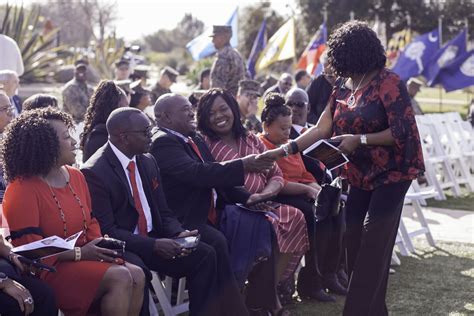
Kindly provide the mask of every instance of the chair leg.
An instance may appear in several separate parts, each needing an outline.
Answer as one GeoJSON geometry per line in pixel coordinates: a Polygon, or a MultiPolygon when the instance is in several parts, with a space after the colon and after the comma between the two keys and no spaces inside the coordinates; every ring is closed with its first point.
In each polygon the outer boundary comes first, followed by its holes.
{"type": "Polygon", "coordinates": [[[405,244],[409,252],[415,252],[415,250],[412,242],[408,232],[402,218],[401,217],[399,227],[402,237],[403,241],[405,244]]]}
{"type": "Polygon", "coordinates": [[[413,201],[413,204],[418,218],[420,222],[422,227],[425,229],[425,233],[424,233],[427,239],[430,246],[435,247],[435,242],[429,227],[426,219],[423,213],[423,209],[418,201],[413,201]]]}

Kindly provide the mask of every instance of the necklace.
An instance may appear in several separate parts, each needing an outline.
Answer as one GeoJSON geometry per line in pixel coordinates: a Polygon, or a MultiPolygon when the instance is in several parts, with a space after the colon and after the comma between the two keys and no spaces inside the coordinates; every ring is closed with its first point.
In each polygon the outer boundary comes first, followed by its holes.
{"type": "MultiPolygon", "coordinates": [[[[78,195],[76,194],[67,178],[66,179],[66,184],[69,189],[69,190],[73,195],[78,204],[81,209],[83,217],[83,237],[86,242],[86,232],[88,228],[86,214],[85,210],[81,201],[78,195]]],[[[48,181],[47,183],[53,198],[58,208],[60,217],[63,223],[63,227],[64,237],[66,238],[68,237],[67,226],[66,218],[62,207],[53,189],[49,183],[48,181]]]]}
{"type": "Polygon", "coordinates": [[[351,88],[351,93],[348,99],[347,103],[349,107],[351,107],[355,104],[356,100],[355,93],[358,91],[361,84],[365,78],[366,74],[365,72],[362,78],[359,82],[359,83],[356,88],[357,89],[352,90],[351,88]]]}

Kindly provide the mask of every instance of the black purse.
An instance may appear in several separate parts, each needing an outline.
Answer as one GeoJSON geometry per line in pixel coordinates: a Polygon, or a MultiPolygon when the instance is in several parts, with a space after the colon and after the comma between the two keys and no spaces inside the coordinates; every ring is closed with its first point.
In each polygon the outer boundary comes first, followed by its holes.
{"type": "Polygon", "coordinates": [[[95,245],[98,247],[113,250],[117,252],[118,253],[117,257],[123,257],[125,250],[126,242],[124,241],[108,237],[104,237],[100,242],[95,245]]]}
{"type": "Polygon", "coordinates": [[[339,176],[330,183],[326,183],[321,186],[321,190],[318,195],[317,199],[315,203],[315,216],[316,222],[322,221],[329,216],[336,216],[339,214],[340,204],[340,200],[342,189],[342,180],[339,176]]]}

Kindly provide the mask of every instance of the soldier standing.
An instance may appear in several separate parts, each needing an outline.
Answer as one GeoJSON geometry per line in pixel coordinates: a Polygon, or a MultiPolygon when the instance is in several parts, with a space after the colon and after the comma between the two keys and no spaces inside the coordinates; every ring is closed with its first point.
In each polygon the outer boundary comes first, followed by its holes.
{"type": "Polygon", "coordinates": [[[230,26],[222,25],[215,25],[213,28],[212,41],[217,51],[217,57],[212,66],[210,75],[211,79],[211,88],[222,88],[227,90],[235,96],[237,93],[239,85],[238,86],[239,81],[247,78],[246,69],[245,64],[239,52],[230,46],[230,40],[232,36],[232,29],[230,26]]]}
{"type": "Polygon", "coordinates": [[[84,116],[89,103],[90,98],[93,92],[93,88],[87,85],[86,79],[86,75],[88,64],[85,60],[77,60],[75,64],[74,78],[65,85],[62,92],[63,102],[63,110],[68,113],[72,115],[74,121],[79,122],[84,120],[84,116]]]}

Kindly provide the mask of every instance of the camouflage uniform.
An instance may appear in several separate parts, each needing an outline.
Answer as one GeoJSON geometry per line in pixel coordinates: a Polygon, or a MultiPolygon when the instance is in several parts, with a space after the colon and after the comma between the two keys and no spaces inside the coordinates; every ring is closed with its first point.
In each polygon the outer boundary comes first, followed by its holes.
{"type": "Polygon", "coordinates": [[[212,88],[222,88],[227,90],[235,96],[237,93],[239,81],[246,78],[247,76],[245,64],[239,52],[229,45],[227,45],[217,52],[217,57],[212,66],[210,76],[212,88]]]}
{"type": "Polygon", "coordinates": [[[89,86],[85,83],[80,82],[75,79],[73,79],[66,84],[62,92],[63,102],[63,110],[71,115],[76,122],[83,121],[89,102],[90,98],[93,93],[93,88],[89,86]]]}
{"type": "Polygon", "coordinates": [[[263,129],[262,124],[259,120],[255,115],[252,115],[243,120],[243,124],[246,129],[251,132],[255,134],[258,134],[263,132],[263,129]]]}
{"type": "Polygon", "coordinates": [[[151,97],[152,104],[154,104],[158,98],[162,95],[167,93],[171,93],[171,90],[163,87],[157,82],[156,84],[151,91],[150,97],[151,97]]]}

